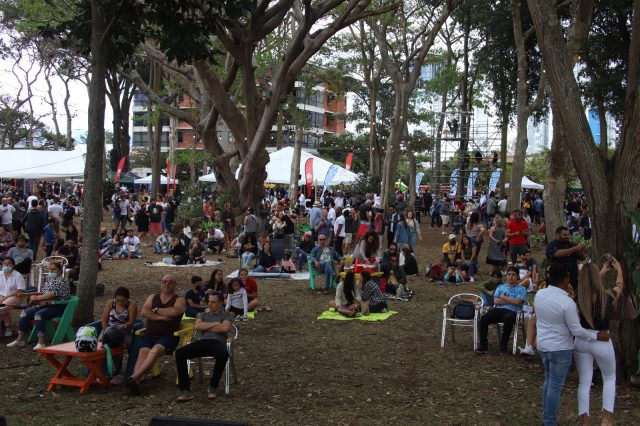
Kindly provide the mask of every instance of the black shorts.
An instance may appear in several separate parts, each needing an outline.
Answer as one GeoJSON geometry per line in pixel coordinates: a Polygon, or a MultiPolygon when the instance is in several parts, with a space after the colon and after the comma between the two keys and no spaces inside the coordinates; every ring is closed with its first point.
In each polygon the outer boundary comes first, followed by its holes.
{"type": "Polygon", "coordinates": [[[246,313],[245,312],[242,308],[237,308],[233,306],[230,307],[230,312],[232,312],[238,316],[242,316],[246,313]]]}

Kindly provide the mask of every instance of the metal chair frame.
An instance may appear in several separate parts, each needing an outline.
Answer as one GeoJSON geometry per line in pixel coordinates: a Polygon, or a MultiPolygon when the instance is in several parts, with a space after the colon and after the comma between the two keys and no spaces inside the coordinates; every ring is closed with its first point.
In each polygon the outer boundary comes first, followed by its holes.
{"type": "Polygon", "coordinates": [[[446,331],[447,325],[451,325],[451,330],[452,340],[455,341],[455,327],[467,327],[473,329],[473,351],[477,349],[479,331],[478,330],[479,311],[484,307],[484,302],[479,294],[467,293],[461,293],[452,296],[447,303],[443,305],[443,313],[441,339],[441,348],[444,348],[446,340],[446,331]],[[474,303],[475,306],[473,319],[459,319],[452,316],[455,305],[461,301],[468,301],[474,303]]]}

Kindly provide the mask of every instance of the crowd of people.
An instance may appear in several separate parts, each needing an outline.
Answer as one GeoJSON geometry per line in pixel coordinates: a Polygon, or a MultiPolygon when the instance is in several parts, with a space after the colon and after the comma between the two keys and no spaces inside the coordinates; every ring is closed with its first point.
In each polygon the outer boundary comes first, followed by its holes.
{"type": "MultiPolygon", "coordinates": [[[[593,262],[578,266],[589,255],[584,245],[571,242],[578,235],[587,242],[592,235],[587,205],[579,195],[568,195],[565,204],[566,225],[556,229],[555,239],[546,243],[543,271],[531,250],[534,224],[544,228],[544,204],[540,193],[525,194],[519,207],[508,214],[506,198],[498,199],[494,193],[478,193],[467,199],[424,191],[417,197],[415,206],[408,206],[406,194],[398,190],[394,204],[384,210],[379,194],[353,195],[337,191],[309,201],[301,191],[296,200],[289,200],[284,188],[267,191],[259,207],[237,216],[229,202],[218,209],[214,193],[203,196],[202,218],[175,223],[179,197],[170,192],[164,197],[118,190],[104,205],[112,213],[112,229],[100,228],[100,260],[141,258],[147,249],[164,256],[163,262],[178,265],[204,263],[209,254],[240,258],[239,276],[226,281],[221,269],[214,269],[207,281],[194,275],[184,296],[177,293],[175,276],[163,275],[158,293],[151,294],[139,308],[126,287],[120,287],[106,303],[97,327],[103,331],[113,326],[127,331],[130,359],[121,378],[132,395],[141,393],[141,380],[160,357],[175,352],[181,403],[192,399],[186,360],[207,355],[217,359],[206,395],[214,400],[226,360],[226,334],[235,320],[246,320],[250,311],[271,309],[258,300],[258,285],[250,275],[265,273],[295,273],[308,269],[323,277],[322,293],[328,295],[336,281],[335,296],[328,305],[346,317],[387,311],[389,299],[410,300],[413,295],[406,277],[421,275],[415,255],[426,226],[448,236],[442,247],[442,258],[427,267],[427,274],[435,282],[460,284],[476,282],[483,258],[489,278],[476,284],[485,306],[479,324],[480,338],[477,354],[488,353],[488,326],[501,323],[500,353],[507,354],[510,335],[523,306],[534,302],[525,346],[518,349],[525,355],[540,354],[546,371],[543,398],[545,424],[555,424],[562,387],[573,356],[579,372],[578,411],[582,423],[587,424],[593,361],[597,362],[603,378],[603,422],[612,422],[615,396],[615,355],[608,331],[612,313],[625,287],[619,261],[609,256],[599,271],[593,262]],[[198,341],[178,348],[175,335],[184,315],[195,319],[194,327],[202,335],[198,341]],[[143,336],[133,336],[140,323],[139,315],[147,319],[143,336]],[[603,281],[613,275],[617,285],[606,291],[603,281]],[[431,217],[430,224],[421,224],[421,219],[431,217]]],[[[13,348],[25,346],[32,329],[38,339],[35,350],[46,346],[45,321],[60,315],[65,306],[49,302],[70,298],[70,281],[77,279],[81,261],[82,234],[75,225],[81,218],[82,187],[75,186],[63,194],[60,187],[50,183],[36,188],[28,198],[6,193],[0,206],[0,256],[4,265],[0,280],[0,302],[7,306],[0,319],[6,338],[13,335],[11,316],[25,297],[25,275],[30,273],[39,253],[65,257],[70,274],[67,280],[59,263],[51,263],[39,296],[32,296],[20,315],[16,339],[6,346],[13,348]]]]}

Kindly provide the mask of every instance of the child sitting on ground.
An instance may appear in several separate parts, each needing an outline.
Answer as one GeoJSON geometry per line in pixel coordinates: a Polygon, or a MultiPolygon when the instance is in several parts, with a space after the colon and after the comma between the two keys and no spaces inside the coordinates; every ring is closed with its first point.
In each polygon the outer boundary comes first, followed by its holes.
{"type": "Polygon", "coordinates": [[[458,284],[464,282],[468,282],[469,278],[468,274],[465,270],[466,265],[462,265],[458,264],[455,270],[452,266],[448,268],[447,273],[446,273],[443,281],[458,284]]]}
{"type": "Polygon", "coordinates": [[[291,251],[289,250],[285,250],[283,257],[281,261],[281,268],[282,272],[289,273],[296,273],[296,267],[295,263],[291,260],[291,251]]]}

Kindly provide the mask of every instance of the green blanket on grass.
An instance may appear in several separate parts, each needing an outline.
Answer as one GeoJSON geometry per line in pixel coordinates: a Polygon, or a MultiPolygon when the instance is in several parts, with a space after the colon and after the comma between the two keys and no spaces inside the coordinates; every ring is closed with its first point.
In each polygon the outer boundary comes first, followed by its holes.
{"type": "Polygon", "coordinates": [[[342,321],[347,320],[375,321],[380,321],[385,320],[389,318],[393,315],[397,313],[397,311],[390,311],[383,313],[371,313],[367,316],[360,316],[352,318],[344,316],[332,309],[323,312],[316,318],[319,320],[338,320],[342,321]]]}

